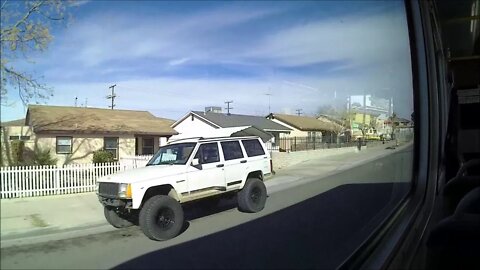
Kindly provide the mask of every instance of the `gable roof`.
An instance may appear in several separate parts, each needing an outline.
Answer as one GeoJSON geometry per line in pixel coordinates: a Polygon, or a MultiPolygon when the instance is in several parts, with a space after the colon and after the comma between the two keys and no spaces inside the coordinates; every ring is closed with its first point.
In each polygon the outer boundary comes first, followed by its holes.
{"type": "Polygon", "coordinates": [[[139,134],[148,135],[167,136],[179,134],[169,126],[173,123],[173,120],[156,117],[147,111],[117,110],[94,108],[55,106],[29,105],[25,123],[33,127],[34,132],[39,133],[59,133],[108,134],[139,134]]]}
{"type": "Polygon", "coordinates": [[[303,131],[337,131],[343,128],[342,126],[337,124],[330,121],[323,121],[318,119],[314,117],[300,116],[295,115],[279,114],[273,114],[273,113],[268,116],[272,119],[276,119],[287,124],[296,128],[303,131]]]}
{"type": "Polygon", "coordinates": [[[322,114],[318,116],[317,119],[321,120],[325,119],[326,120],[337,124],[341,126],[343,126],[343,121],[337,117],[330,115],[328,115],[322,114]]]}
{"type": "Polygon", "coordinates": [[[25,118],[21,118],[23,119],[20,119],[4,122],[1,123],[0,126],[4,127],[11,126],[25,126],[25,118]]]}
{"type": "Polygon", "coordinates": [[[213,126],[221,128],[239,127],[246,126],[253,126],[264,131],[271,131],[290,132],[291,129],[280,124],[274,122],[264,117],[260,116],[245,115],[233,114],[228,115],[228,114],[209,112],[206,113],[201,111],[193,111],[172,125],[175,127],[179,123],[192,114],[202,119],[213,126]]]}
{"type": "Polygon", "coordinates": [[[170,138],[170,141],[175,140],[179,140],[187,138],[201,137],[206,138],[232,137],[255,136],[259,136],[265,142],[271,139],[273,135],[253,126],[242,126],[240,127],[234,127],[222,128],[210,130],[205,130],[191,131],[190,133],[186,133],[175,135],[170,138]]]}

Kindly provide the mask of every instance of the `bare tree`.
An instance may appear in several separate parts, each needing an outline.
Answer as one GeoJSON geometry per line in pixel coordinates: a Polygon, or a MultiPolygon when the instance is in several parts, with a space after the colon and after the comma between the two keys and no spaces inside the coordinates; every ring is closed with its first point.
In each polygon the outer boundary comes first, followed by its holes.
{"type": "Polygon", "coordinates": [[[31,62],[30,55],[35,52],[40,52],[45,51],[53,38],[50,32],[51,22],[64,20],[66,7],[71,2],[64,2],[60,0],[13,1],[3,0],[0,7],[1,17],[1,30],[0,34],[1,48],[1,87],[0,92],[2,101],[2,105],[7,105],[6,98],[8,91],[16,89],[21,100],[25,104],[32,100],[38,101],[47,99],[53,94],[53,90],[33,75],[15,68],[15,62],[19,59],[23,59],[31,62]]]}

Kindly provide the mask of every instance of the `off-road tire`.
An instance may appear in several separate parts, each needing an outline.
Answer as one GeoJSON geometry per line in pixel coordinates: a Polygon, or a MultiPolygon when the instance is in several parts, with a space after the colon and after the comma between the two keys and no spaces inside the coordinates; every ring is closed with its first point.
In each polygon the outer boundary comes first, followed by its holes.
{"type": "Polygon", "coordinates": [[[237,198],[238,204],[238,209],[243,212],[252,213],[258,212],[264,209],[267,196],[267,191],[264,183],[260,179],[256,178],[248,178],[242,190],[238,192],[237,198]]]}
{"type": "Polygon", "coordinates": [[[113,208],[105,207],[104,208],[104,215],[106,219],[113,227],[118,228],[123,228],[128,227],[133,225],[133,223],[129,221],[126,217],[123,217],[116,212],[113,208]]]}
{"type": "Polygon", "coordinates": [[[139,215],[139,224],[143,232],[148,238],[159,241],[171,239],[179,234],[184,224],[184,213],[181,204],[171,197],[164,195],[157,195],[148,199],[143,206],[139,215]]]}

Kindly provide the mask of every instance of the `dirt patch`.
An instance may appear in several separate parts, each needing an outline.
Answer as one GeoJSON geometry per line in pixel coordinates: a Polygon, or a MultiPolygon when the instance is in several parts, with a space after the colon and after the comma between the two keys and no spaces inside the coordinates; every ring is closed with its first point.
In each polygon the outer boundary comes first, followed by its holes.
{"type": "Polygon", "coordinates": [[[31,220],[32,225],[35,227],[48,227],[48,224],[43,220],[36,214],[34,214],[29,216],[31,220]]]}

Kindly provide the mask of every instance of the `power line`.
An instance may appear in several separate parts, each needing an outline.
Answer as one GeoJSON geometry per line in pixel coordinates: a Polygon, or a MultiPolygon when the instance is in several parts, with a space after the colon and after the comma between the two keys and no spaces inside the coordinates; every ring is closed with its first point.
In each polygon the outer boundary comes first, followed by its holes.
{"type": "Polygon", "coordinates": [[[107,106],[113,110],[115,106],[116,106],[114,102],[116,97],[116,95],[114,91],[114,89],[116,86],[116,84],[113,85],[109,87],[111,90],[111,95],[109,95],[105,98],[110,99],[111,99],[111,106],[107,106]]]}
{"type": "Polygon", "coordinates": [[[227,111],[227,115],[230,115],[230,110],[234,108],[232,107],[230,107],[230,103],[233,103],[233,101],[225,101],[225,104],[227,104],[227,108],[225,108],[227,111]]]}
{"type": "Polygon", "coordinates": [[[303,114],[302,110],[303,111],[304,110],[300,109],[296,109],[296,114],[299,116],[303,114]]]}

